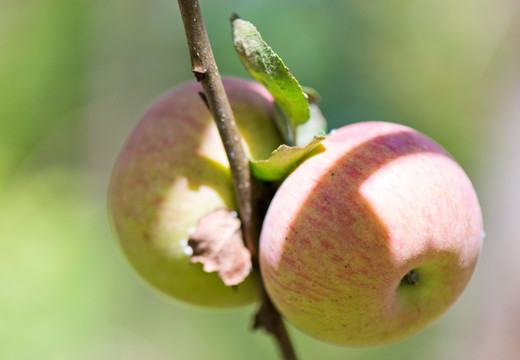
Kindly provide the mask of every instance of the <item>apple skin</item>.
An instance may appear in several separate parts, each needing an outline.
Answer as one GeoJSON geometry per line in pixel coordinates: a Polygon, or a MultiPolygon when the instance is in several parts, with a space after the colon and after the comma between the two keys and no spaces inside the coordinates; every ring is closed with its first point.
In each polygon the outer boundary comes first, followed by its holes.
{"type": "Polygon", "coordinates": [[[473,272],[482,245],[483,229],[481,210],[473,186],[465,173],[449,154],[432,140],[408,127],[385,122],[366,122],[346,126],[332,132],[323,143],[325,151],[305,161],[281,185],[271,203],[264,221],[260,241],[260,269],[268,293],[280,313],[298,328],[314,337],[332,343],[356,346],[376,345],[397,341],[413,334],[429,325],[452,305],[466,286],[473,272]]]}
{"type": "MultiPolygon", "coordinates": [[[[201,264],[193,264],[185,253],[189,231],[203,215],[218,208],[236,209],[232,179],[226,154],[213,119],[198,93],[203,88],[194,81],[173,88],[152,104],[139,121],[124,145],[115,163],[109,186],[109,216],[120,246],[133,268],[153,287],[172,297],[190,304],[218,308],[227,308],[245,305],[257,300],[256,280],[250,275],[243,283],[233,287],[226,286],[216,273],[204,273],[201,264]]],[[[254,159],[268,158],[270,154],[282,141],[272,117],[273,113],[273,98],[260,84],[239,79],[224,78],[224,84],[247,152],[254,159]]]]}

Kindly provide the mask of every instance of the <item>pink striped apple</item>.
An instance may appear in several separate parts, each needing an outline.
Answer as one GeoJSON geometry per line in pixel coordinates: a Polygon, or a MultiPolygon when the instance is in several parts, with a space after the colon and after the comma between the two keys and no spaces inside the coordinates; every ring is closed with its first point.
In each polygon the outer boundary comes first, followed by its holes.
{"type": "Polygon", "coordinates": [[[483,229],[480,207],[473,186],[465,173],[449,154],[432,140],[410,128],[392,123],[367,122],[346,126],[331,133],[323,143],[326,150],[304,162],[282,184],[271,203],[263,225],[260,242],[260,268],[267,291],[282,315],[303,331],[325,341],[340,344],[362,346],[393,342],[413,334],[430,324],[450,307],[463,291],[473,272],[481,248],[483,229]]]}
{"type": "MultiPolygon", "coordinates": [[[[194,81],[179,86],[166,93],[149,108],[138,122],[122,149],[115,164],[109,187],[109,212],[120,246],[133,268],[152,286],[173,297],[191,304],[221,308],[245,305],[257,299],[256,284],[250,275],[243,283],[233,287],[226,286],[216,273],[204,273],[201,264],[191,264],[186,242],[190,230],[203,215],[218,208],[235,209],[235,199],[227,157],[212,116],[197,93],[203,89],[194,81]]],[[[273,98],[261,85],[248,81],[227,78],[224,82],[244,144],[250,156],[255,159],[267,158],[282,141],[273,119],[273,98]]]]}

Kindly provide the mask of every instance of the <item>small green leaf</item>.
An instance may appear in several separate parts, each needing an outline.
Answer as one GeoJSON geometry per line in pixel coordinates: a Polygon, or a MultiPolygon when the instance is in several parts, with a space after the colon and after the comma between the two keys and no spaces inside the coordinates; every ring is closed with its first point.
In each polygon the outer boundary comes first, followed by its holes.
{"type": "Polygon", "coordinates": [[[309,102],[310,116],[309,120],[305,123],[296,127],[295,132],[295,145],[299,146],[303,146],[313,139],[314,136],[319,135],[325,135],[327,132],[327,122],[320,110],[319,105],[321,98],[319,94],[314,90],[310,88],[303,88],[308,97],[309,102]]]}
{"type": "Polygon", "coordinates": [[[263,84],[274,97],[276,102],[283,112],[289,124],[280,124],[282,133],[285,134],[288,132],[282,125],[289,128],[289,135],[295,127],[304,123],[308,120],[310,115],[309,106],[306,95],[298,82],[290,72],[278,55],[267,45],[254,25],[249,22],[238,18],[232,19],[233,39],[235,48],[242,62],[250,74],[258,81],[263,84]]]}
{"type": "Polygon", "coordinates": [[[316,136],[305,146],[292,147],[285,145],[278,147],[267,160],[261,160],[251,161],[251,167],[253,175],[260,180],[269,181],[274,181],[282,179],[291,173],[294,169],[311,155],[323,150],[323,146],[319,143],[326,138],[324,136],[316,136]]]}

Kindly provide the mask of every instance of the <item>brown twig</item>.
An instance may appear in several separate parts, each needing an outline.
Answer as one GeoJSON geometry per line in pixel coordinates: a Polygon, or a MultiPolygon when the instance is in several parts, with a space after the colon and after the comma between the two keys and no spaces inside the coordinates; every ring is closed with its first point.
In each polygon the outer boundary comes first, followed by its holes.
{"type": "Polygon", "coordinates": [[[223,86],[215,61],[197,0],[178,0],[188,42],[192,71],[203,88],[208,107],[214,118],[228,156],[238,205],[238,209],[244,230],[246,244],[250,251],[256,249],[254,239],[251,235],[255,233],[253,220],[252,191],[248,158],[240,142],[240,135],[234,119],[233,113],[223,86]]]}
{"type": "Polygon", "coordinates": [[[192,71],[203,88],[208,107],[214,118],[225,148],[230,165],[238,208],[239,215],[242,222],[245,243],[252,255],[254,266],[258,281],[259,292],[262,301],[261,306],[255,318],[255,329],[263,328],[275,338],[284,360],[296,360],[296,355],[288,334],[280,315],[273,305],[267,294],[259,273],[258,262],[259,216],[255,211],[253,192],[253,183],[251,177],[248,158],[242,146],[232,110],[226,95],[216,64],[206,31],[199,5],[198,0],[178,0],[179,7],[183,21],[191,59],[192,71]]]}
{"type": "MultiPolygon", "coordinates": [[[[261,291],[262,299],[261,307],[260,308],[255,316],[254,329],[264,328],[269,333],[273,336],[284,360],[297,360],[296,354],[287,330],[279,313],[276,309],[265,291],[265,288],[262,283],[259,287],[261,291]]],[[[261,280],[259,280],[260,284],[261,280]]]]}

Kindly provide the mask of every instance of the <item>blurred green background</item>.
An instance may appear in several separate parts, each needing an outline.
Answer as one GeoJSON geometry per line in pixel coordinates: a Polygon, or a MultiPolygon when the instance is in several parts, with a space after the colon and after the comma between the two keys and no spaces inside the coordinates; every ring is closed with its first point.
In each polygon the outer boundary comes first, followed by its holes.
{"type": "MultiPolygon", "coordinates": [[[[185,39],[176,1],[0,0],[0,359],[112,359],[182,360],[187,359],[276,359],[276,353],[268,336],[250,331],[254,307],[222,312],[194,309],[172,301],[150,289],[129,268],[113,242],[106,215],[106,189],[113,160],[137,117],[153,99],[175,84],[192,78],[185,39]]],[[[267,42],[276,50],[303,85],[316,88],[323,97],[322,110],[333,128],[356,121],[375,120],[395,121],[412,126],[434,138],[456,157],[474,182],[482,204],[487,235],[480,263],[467,291],[446,316],[429,329],[400,343],[370,349],[350,349],[319,342],[290,327],[301,359],[520,359],[520,206],[520,144],[520,7],[517,1],[497,0],[371,0],[200,1],[221,74],[247,76],[232,48],[228,18],[233,11],[256,24],[267,42]]]]}

